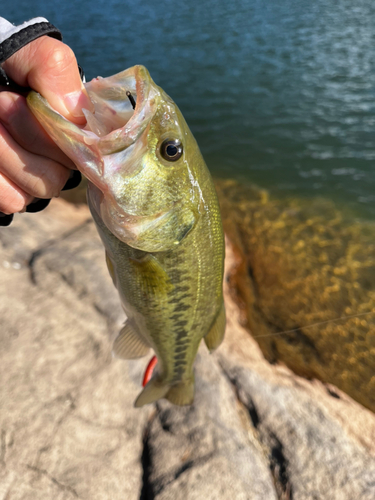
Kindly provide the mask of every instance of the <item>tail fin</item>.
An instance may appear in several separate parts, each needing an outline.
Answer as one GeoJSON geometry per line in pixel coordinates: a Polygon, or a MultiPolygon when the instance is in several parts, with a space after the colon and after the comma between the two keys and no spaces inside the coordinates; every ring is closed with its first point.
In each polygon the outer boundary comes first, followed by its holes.
{"type": "Polygon", "coordinates": [[[192,405],[194,398],[195,387],[194,380],[194,374],[190,379],[182,381],[177,384],[172,386],[169,390],[165,396],[165,398],[174,404],[179,406],[192,405]]]}
{"type": "Polygon", "coordinates": [[[136,400],[134,406],[138,407],[155,402],[159,399],[164,398],[168,400],[172,403],[179,406],[189,405],[193,403],[194,397],[194,375],[190,379],[182,381],[172,386],[164,383],[156,377],[152,378],[146,385],[136,400]]]}

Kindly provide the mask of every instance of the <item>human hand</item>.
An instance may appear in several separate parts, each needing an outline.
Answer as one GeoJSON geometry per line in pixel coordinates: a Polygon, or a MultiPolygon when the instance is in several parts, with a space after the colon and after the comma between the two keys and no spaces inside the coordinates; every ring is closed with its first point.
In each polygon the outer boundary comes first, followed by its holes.
{"type": "MultiPolygon", "coordinates": [[[[8,214],[24,211],[27,205],[37,198],[47,199],[58,196],[70,176],[71,170],[76,168],[72,161],[61,151],[47,135],[28,109],[24,95],[2,90],[0,94],[0,212],[8,214]]],[[[81,82],[76,59],[72,50],[60,41],[47,36],[43,36],[25,46],[4,62],[2,66],[8,76],[20,86],[29,87],[43,95],[54,108],[69,120],[81,126],[85,123],[82,107],[93,111],[93,106],[81,82]]]]}

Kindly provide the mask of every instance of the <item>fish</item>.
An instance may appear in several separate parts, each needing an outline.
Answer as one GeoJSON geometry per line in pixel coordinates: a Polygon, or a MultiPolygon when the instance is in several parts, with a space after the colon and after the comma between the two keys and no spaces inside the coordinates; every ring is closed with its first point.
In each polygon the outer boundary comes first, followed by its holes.
{"type": "Polygon", "coordinates": [[[145,66],[138,65],[110,77],[97,77],[84,85],[96,111],[83,110],[87,122],[85,126],[77,126],[52,109],[44,97],[32,90],[27,97],[28,106],[45,131],[75,164],[88,181],[87,197],[89,207],[104,246],[109,273],[118,292],[127,320],[113,344],[113,355],[125,359],[135,359],[148,355],[151,347],[157,357],[157,369],[135,401],[135,406],[140,407],[163,398],[178,406],[193,404],[195,388],[193,364],[202,338],[211,352],[223,341],[226,321],[223,297],[224,237],[217,195],[212,179],[195,139],[176,104],[153,80],[145,66]]]}

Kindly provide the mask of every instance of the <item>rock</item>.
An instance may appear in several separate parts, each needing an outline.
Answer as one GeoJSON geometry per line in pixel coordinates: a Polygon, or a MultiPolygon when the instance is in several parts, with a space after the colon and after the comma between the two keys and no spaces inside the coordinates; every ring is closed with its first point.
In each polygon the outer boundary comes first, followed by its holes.
{"type": "Polygon", "coordinates": [[[271,362],[282,361],[297,374],[335,384],[362,404],[375,412],[375,223],[355,220],[352,215],[338,209],[331,201],[324,199],[305,200],[301,199],[269,199],[267,192],[256,187],[228,180],[217,183],[225,227],[238,255],[238,264],[231,274],[231,288],[242,309],[242,324],[252,332],[267,359],[271,362]]]}
{"type": "Polygon", "coordinates": [[[103,258],[103,251],[86,208],[80,222],[76,224],[82,210],[76,211],[64,202],[57,202],[38,216],[25,214],[1,233],[8,243],[0,260],[5,266],[2,271],[0,315],[2,323],[0,376],[2,382],[0,390],[1,468],[0,490],[6,499],[107,499],[109,490],[112,498],[138,498],[142,482],[142,467],[139,458],[142,453],[142,434],[151,408],[138,412],[131,406],[139,390],[138,384],[132,380],[142,380],[142,366],[135,367],[112,359],[110,340],[112,313],[107,316],[96,307],[95,285],[102,288],[105,307],[110,307],[111,297],[118,310],[117,294],[108,281],[103,258]],[[63,224],[54,214],[71,210],[71,223],[63,224]],[[40,238],[40,248],[33,245],[38,234],[40,238]],[[78,268],[81,272],[82,282],[74,275],[78,268]],[[11,239],[8,230],[14,232],[18,238],[11,239]],[[67,240],[74,255],[67,253],[67,240]],[[84,244],[86,250],[79,246],[79,241],[84,244]],[[88,281],[86,272],[92,275],[88,281]]]}
{"type": "Polygon", "coordinates": [[[191,407],[181,408],[177,411],[168,402],[162,401],[157,404],[157,411],[149,425],[145,438],[146,459],[147,467],[148,498],[163,500],[175,498],[184,498],[189,500],[231,498],[247,500],[277,499],[274,488],[267,457],[248,425],[241,421],[237,399],[231,385],[212,356],[211,357],[202,345],[196,361],[197,380],[195,401],[191,407]]]}
{"type": "Polygon", "coordinates": [[[141,389],[141,379],[148,360],[125,361],[111,358],[111,343],[124,320],[116,293],[105,267],[104,252],[86,208],[77,209],[60,200],[54,200],[43,213],[19,215],[11,227],[0,229],[0,262],[3,266],[0,287],[1,348],[0,353],[0,497],[9,500],[56,500],[153,499],[159,500],[294,499],[375,500],[375,416],[336,387],[300,377],[281,364],[270,365],[264,358],[256,342],[240,324],[242,311],[232,298],[230,287],[231,276],[241,264],[231,242],[227,243],[225,296],[228,320],[225,342],[212,356],[202,344],[196,362],[196,397],[192,407],[178,408],[165,401],[139,409],[132,408],[134,401],[141,389]]]}

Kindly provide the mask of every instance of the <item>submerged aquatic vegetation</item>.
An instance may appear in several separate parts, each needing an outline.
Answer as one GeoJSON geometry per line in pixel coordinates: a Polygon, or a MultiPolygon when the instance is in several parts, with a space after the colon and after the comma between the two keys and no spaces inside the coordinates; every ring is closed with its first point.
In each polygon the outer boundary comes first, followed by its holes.
{"type": "Polygon", "coordinates": [[[259,344],[266,358],[272,362],[281,361],[299,374],[334,384],[365,406],[375,411],[375,223],[355,220],[327,199],[304,200],[300,199],[270,199],[267,192],[256,187],[232,181],[219,181],[216,185],[221,203],[224,227],[238,254],[240,265],[230,279],[232,290],[242,307],[243,321],[259,344]]]}

